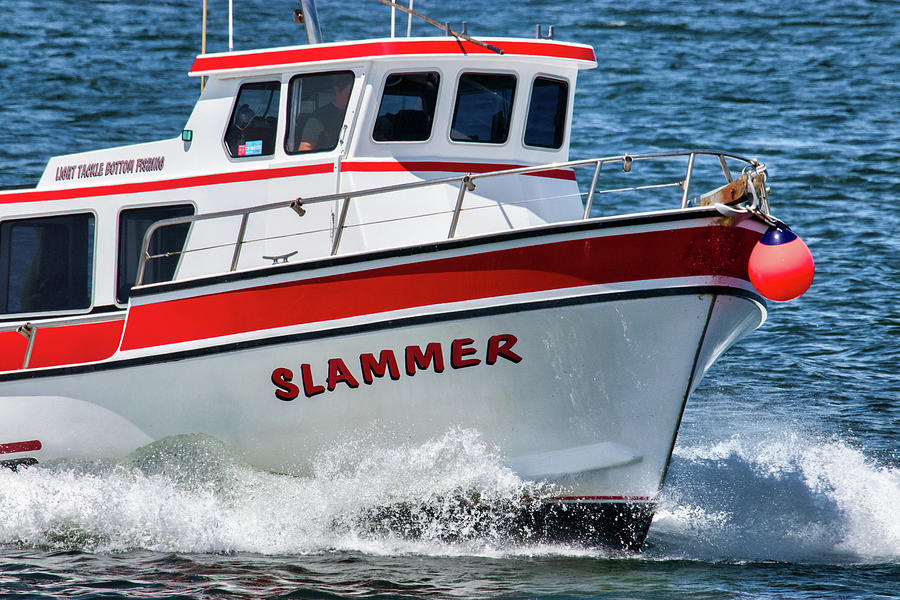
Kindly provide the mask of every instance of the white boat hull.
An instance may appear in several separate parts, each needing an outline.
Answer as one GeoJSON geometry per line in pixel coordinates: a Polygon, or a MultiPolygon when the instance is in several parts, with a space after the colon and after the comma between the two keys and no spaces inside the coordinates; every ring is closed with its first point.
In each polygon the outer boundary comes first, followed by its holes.
{"type": "MultiPolygon", "coordinates": [[[[639,522],[623,541],[622,524],[612,526],[619,546],[640,547],[665,475],[685,402],[714,358],[764,320],[765,308],[746,282],[717,273],[601,284],[543,286],[549,289],[303,322],[303,306],[316,313],[313,298],[297,303],[297,323],[264,331],[254,330],[147,346],[151,327],[138,337],[142,318],[160,317],[152,311],[177,302],[221,302],[252,289],[298,292],[313,281],[326,286],[320,273],[300,271],[287,275],[289,281],[261,287],[245,282],[218,281],[196,286],[173,285],[134,299],[119,354],[110,361],[61,368],[37,369],[0,376],[3,397],[0,441],[39,441],[41,448],[26,453],[42,462],[62,457],[120,457],[151,441],[186,433],[205,433],[226,442],[252,464],[273,471],[308,474],[319,452],[364,432],[380,436],[382,443],[418,443],[439,437],[452,428],[475,429],[522,479],[555,483],[554,503],[566,503],[625,522],[622,510],[639,522]]],[[[364,269],[355,264],[325,267],[341,281],[375,273],[387,279],[370,285],[404,286],[390,266],[364,269]]],[[[420,258],[392,261],[399,268],[459,259],[460,249],[452,246],[420,258]]],[[[538,239],[545,246],[597,239],[622,232],[579,232],[538,239]]],[[[466,244],[466,259],[499,252],[490,243],[510,245],[509,240],[489,241],[486,245],[466,244]]],[[[608,527],[596,534],[581,526],[576,531],[592,540],[608,541],[608,527]]],[[[536,240],[517,241],[527,263],[536,240]]],[[[204,327],[228,327],[213,312],[204,327]]],[[[648,226],[643,233],[669,235],[670,230],[648,226]]],[[[237,306],[228,304],[222,315],[232,315],[237,306]]],[[[178,324],[158,322],[161,331],[178,324]]]]}

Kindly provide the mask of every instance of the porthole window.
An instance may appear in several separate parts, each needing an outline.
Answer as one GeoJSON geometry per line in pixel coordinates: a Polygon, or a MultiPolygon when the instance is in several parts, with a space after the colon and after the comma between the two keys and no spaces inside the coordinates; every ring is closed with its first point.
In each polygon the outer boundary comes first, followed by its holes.
{"type": "Polygon", "coordinates": [[[460,76],[450,135],[452,140],[462,142],[473,142],[498,144],[506,142],[509,132],[516,85],[515,75],[501,74],[465,73],[460,76]]]}
{"type": "Polygon", "coordinates": [[[564,139],[564,133],[568,95],[568,85],[566,81],[559,80],[543,77],[537,77],[534,82],[532,89],[524,140],[525,145],[546,148],[557,149],[562,146],[564,139]]]}
{"type": "Polygon", "coordinates": [[[388,75],[373,133],[373,139],[380,142],[401,141],[425,141],[430,137],[434,116],[440,78],[437,72],[424,73],[397,73],[388,75]]]}

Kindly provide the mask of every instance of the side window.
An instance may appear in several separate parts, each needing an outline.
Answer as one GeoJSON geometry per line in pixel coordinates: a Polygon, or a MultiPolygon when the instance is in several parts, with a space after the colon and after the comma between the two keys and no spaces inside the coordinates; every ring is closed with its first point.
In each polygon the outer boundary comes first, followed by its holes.
{"type": "Polygon", "coordinates": [[[387,78],[372,138],[376,141],[424,141],[430,137],[437,98],[440,76],[436,72],[392,74],[387,78]]]}
{"type": "Polygon", "coordinates": [[[288,127],[285,140],[285,151],[289,154],[330,151],[337,147],[354,81],[353,71],[337,71],[297,76],[291,79],[289,90],[289,108],[288,127]]]}
{"type": "Polygon", "coordinates": [[[5,313],[82,310],[90,307],[93,269],[94,215],[87,213],[48,217],[5,221],[0,224],[0,312],[5,313]]]}
{"type": "Polygon", "coordinates": [[[532,146],[557,149],[562,146],[564,138],[564,132],[568,94],[568,85],[565,81],[541,77],[537,77],[533,85],[526,125],[524,141],[525,145],[532,146]]]}
{"type": "Polygon", "coordinates": [[[225,143],[231,156],[235,158],[253,156],[272,155],[274,151],[280,98],[280,82],[264,82],[248,83],[241,86],[225,135],[225,143]]]}
{"type": "Polygon", "coordinates": [[[514,75],[498,74],[464,73],[460,77],[451,130],[451,139],[455,141],[491,143],[504,143],[508,137],[516,83],[516,79],[514,75]]]}
{"type": "MultiPolygon", "coordinates": [[[[140,208],[122,210],[119,219],[118,255],[116,291],[116,301],[122,304],[127,303],[130,291],[136,280],[140,257],[141,248],[146,231],[154,222],[164,219],[195,214],[192,205],[173,205],[171,206],[140,208]]],[[[179,253],[183,250],[188,231],[189,225],[185,224],[163,228],[157,231],[151,239],[149,250],[150,255],[174,254],[147,261],[143,280],[144,284],[168,281],[174,277],[179,258],[179,253]]]]}

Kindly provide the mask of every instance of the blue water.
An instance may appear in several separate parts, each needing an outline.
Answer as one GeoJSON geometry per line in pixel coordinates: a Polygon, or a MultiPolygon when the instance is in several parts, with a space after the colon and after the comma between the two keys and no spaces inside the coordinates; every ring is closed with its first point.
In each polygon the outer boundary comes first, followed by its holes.
{"type": "MultiPolygon", "coordinates": [[[[173,439],[110,464],[65,465],[0,475],[0,597],[161,598],[191,597],[392,598],[900,598],[900,221],[896,203],[900,164],[900,3],[887,1],[751,2],[551,2],[544,0],[486,3],[421,0],[414,5],[439,20],[468,21],[471,34],[533,36],[535,23],[555,24],[557,39],[591,43],[601,66],[579,80],[572,157],[703,147],[722,148],[758,158],[770,166],[773,210],[805,239],[816,257],[816,280],[800,301],[770,305],[769,321],[716,364],[688,405],[660,508],[643,555],[625,558],[560,546],[518,546],[487,535],[456,539],[446,533],[482,525],[461,514],[434,521],[418,541],[360,529],[353,516],[418,480],[437,492],[463,488],[513,496],[522,489],[472,431],[454,431],[421,447],[373,448],[364,440],[332,449],[309,478],[288,478],[249,469],[211,439],[173,439]]],[[[200,0],[4,1],[0,30],[0,185],[34,185],[50,155],[178,136],[200,88],[184,75],[199,49],[200,0]]],[[[234,47],[243,49],[300,43],[304,37],[287,0],[237,0],[234,47]]],[[[372,0],[319,4],[328,40],[376,36],[387,31],[387,10],[372,0]]],[[[209,51],[227,49],[227,1],[210,0],[209,51]]],[[[414,33],[431,34],[428,25],[415,24],[414,33]]]]}

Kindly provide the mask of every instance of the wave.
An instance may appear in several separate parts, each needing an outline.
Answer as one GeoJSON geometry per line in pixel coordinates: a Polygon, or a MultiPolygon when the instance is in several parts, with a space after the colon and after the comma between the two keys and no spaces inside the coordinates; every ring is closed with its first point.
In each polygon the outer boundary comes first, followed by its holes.
{"type": "MultiPolygon", "coordinates": [[[[525,503],[560,492],[555,487],[520,480],[474,430],[453,430],[424,444],[396,443],[387,447],[376,432],[336,445],[318,456],[311,472],[300,475],[275,474],[252,468],[220,441],[204,436],[174,436],[149,445],[119,461],[57,462],[0,474],[0,544],[106,553],[140,549],[162,552],[237,553],[297,555],[344,551],[381,555],[409,554],[498,557],[551,555],[609,558],[610,554],[568,546],[515,542],[503,533],[511,512],[525,503]]],[[[898,562],[900,553],[900,469],[876,464],[861,451],[837,439],[814,438],[790,431],[760,433],[747,431],[722,441],[678,445],[643,557],[647,560],[832,562],[898,562]]]]}
{"type": "Polygon", "coordinates": [[[667,485],[651,530],[648,554],[657,557],[682,557],[709,560],[768,560],[794,562],[898,562],[900,556],[900,477],[900,469],[889,464],[877,464],[861,450],[835,437],[826,438],[789,429],[762,431],[750,428],[725,440],[676,447],[667,485]]]}
{"type": "Polygon", "coordinates": [[[515,476],[473,430],[454,430],[424,444],[379,445],[374,434],[336,445],[316,458],[312,473],[302,476],[269,473],[249,466],[217,439],[196,435],[170,437],[152,444],[117,462],[57,462],[0,474],[0,544],[16,544],[41,548],[109,552],[138,548],[166,552],[303,554],[342,550],[381,554],[401,553],[503,555],[522,553],[568,553],[567,548],[516,545],[505,538],[502,526],[513,509],[553,491],[549,486],[528,483],[515,476]]]}

